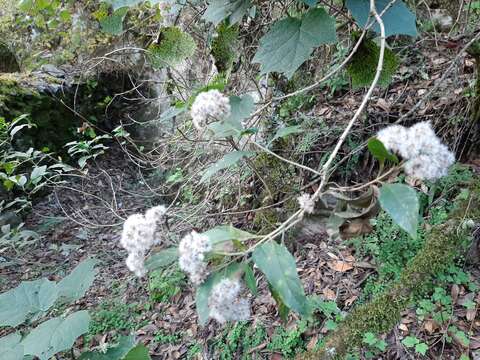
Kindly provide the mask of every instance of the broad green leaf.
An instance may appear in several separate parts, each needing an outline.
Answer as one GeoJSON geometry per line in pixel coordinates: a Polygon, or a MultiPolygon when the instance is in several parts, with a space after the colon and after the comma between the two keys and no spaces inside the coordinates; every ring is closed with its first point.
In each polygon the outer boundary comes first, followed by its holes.
{"type": "Polygon", "coordinates": [[[113,35],[120,35],[123,31],[123,21],[128,10],[128,7],[123,7],[115,10],[113,14],[105,17],[99,21],[101,27],[104,32],[113,35]]]}
{"type": "Polygon", "coordinates": [[[250,264],[245,264],[244,270],[245,272],[244,276],[246,285],[255,296],[258,294],[258,289],[256,283],[256,281],[253,270],[250,264]]]}
{"type": "Polygon", "coordinates": [[[288,315],[290,311],[290,307],[286,306],[284,302],[276,289],[269,283],[268,285],[270,293],[276,302],[276,303],[278,307],[278,312],[280,316],[280,317],[285,323],[288,319],[288,315]]]}
{"type": "Polygon", "coordinates": [[[200,183],[203,183],[218,172],[224,169],[234,165],[244,157],[250,157],[256,154],[255,152],[247,151],[234,151],[224,155],[220,160],[206,169],[201,178],[200,183]]]}
{"type": "MultiPolygon", "coordinates": [[[[361,87],[366,87],[370,86],[375,76],[380,52],[380,48],[373,40],[364,40],[353,56],[347,67],[347,72],[350,76],[352,81],[352,87],[355,89],[361,87]]],[[[385,87],[389,85],[398,67],[398,62],[396,56],[390,49],[386,48],[384,55],[384,60],[382,69],[378,83],[379,86],[385,87]]]]}
{"type": "Polygon", "coordinates": [[[253,99],[249,94],[245,94],[241,96],[231,96],[229,99],[231,110],[231,114],[229,118],[231,120],[239,123],[250,116],[255,108],[255,104],[253,99]]]}
{"type": "Polygon", "coordinates": [[[128,354],[121,360],[150,360],[149,352],[147,348],[142,344],[139,344],[129,351],[128,354]]]}
{"type": "Polygon", "coordinates": [[[196,308],[200,324],[204,326],[207,322],[210,314],[210,310],[208,306],[208,299],[212,290],[213,286],[220,282],[224,278],[230,278],[242,271],[244,271],[244,264],[240,263],[233,263],[225,268],[212,274],[197,288],[196,295],[196,308]]]}
{"type": "Polygon", "coordinates": [[[309,10],[301,19],[289,17],[278,21],[274,24],[267,34],[261,38],[259,48],[252,61],[260,63],[260,69],[262,73],[275,72],[284,73],[289,79],[300,66],[300,65],[308,59],[315,48],[323,44],[335,43],[336,39],[335,24],[335,19],[329,16],[324,9],[319,8],[309,10]]]}
{"type": "Polygon", "coordinates": [[[44,322],[31,331],[21,342],[24,347],[24,351],[26,355],[33,355],[37,356],[42,360],[47,360],[59,352],[69,350],[77,338],[88,331],[90,317],[87,311],[78,311],[65,318],[57,317],[44,322]]]}
{"type": "Polygon", "coordinates": [[[295,259],[286,248],[285,246],[276,243],[275,241],[271,240],[256,248],[251,256],[258,267],[265,275],[268,281],[278,294],[285,305],[302,315],[308,315],[308,303],[304,291],[303,286],[300,280],[297,272],[295,259]]]}
{"type": "Polygon", "coordinates": [[[408,233],[409,233],[412,238],[416,238],[417,233],[419,210],[419,201],[415,190],[409,186],[402,184],[385,184],[380,189],[379,201],[381,206],[392,218],[396,224],[397,224],[408,233]]]}
{"type": "Polygon", "coordinates": [[[57,284],[60,299],[61,298],[67,302],[73,302],[83,297],[92,284],[98,271],[94,266],[99,262],[95,259],[89,258],[80,263],[74,270],[57,284]]]}
{"type": "Polygon", "coordinates": [[[224,138],[230,136],[236,137],[242,134],[243,128],[242,121],[250,116],[255,107],[253,99],[250,95],[247,94],[240,96],[231,96],[229,99],[231,110],[230,116],[225,120],[212,123],[208,125],[209,129],[212,130],[217,138],[224,138]]]}
{"type": "Polygon", "coordinates": [[[388,160],[396,164],[399,162],[397,157],[386,149],[384,145],[379,139],[375,138],[370,138],[368,141],[368,149],[373,156],[381,163],[383,164],[386,160],[388,160]]]}
{"type": "Polygon", "coordinates": [[[58,292],[56,284],[46,279],[38,279],[40,280],[22,282],[19,286],[0,295],[0,326],[10,326],[14,327],[24,322],[29,315],[33,315],[42,312],[46,312],[54,303],[58,297],[58,292]]]}
{"type": "Polygon", "coordinates": [[[210,242],[212,246],[219,243],[227,241],[236,240],[242,241],[250,239],[255,236],[254,235],[242,230],[238,229],[234,227],[230,224],[231,225],[221,225],[211,229],[201,234],[208,237],[210,242]]]}
{"type": "Polygon", "coordinates": [[[24,352],[23,345],[20,344],[21,336],[17,333],[13,333],[0,338],[0,359],[5,360],[23,360],[24,352]]]}
{"type": "Polygon", "coordinates": [[[204,19],[213,23],[217,25],[224,20],[229,17],[230,24],[234,24],[240,21],[247,12],[251,5],[250,0],[211,0],[207,9],[203,17],[204,19]]]}
{"type": "MultiPolygon", "coordinates": [[[[401,0],[397,0],[385,13],[382,17],[385,27],[385,32],[387,37],[393,35],[406,35],[415,36],[417,35],[416,24],[416,20],[415,16],[401,0]]],[[[370,0],[346,0],[346,5],[361,28],[365,26],[370,12],[370,0]]],[[[381,13],[384,8],[392,1],[389,0],[375,0],[377,13],[381,13]]],[[[373,27],[373,30],[380,35],[380,26],[376,23],[373,27]]]]}
{"type": "MultiPolygon", "coordinates": [[[[127,8],[135,6],[141,3],[145,2],[145,0],[107,0],[107,4],[108,3],[112,6],[114,11],[120,8],[127,7],[127,8]]],[[[159,3],[160,0],[150,0],[149,2],[153,5],[159,3]]]]}
{"type": "Polygon", "coordinates": [[[124,358],[135,346],[135,340],[134,336],[121,336],[115,346],[111,347],[104,353],[97,352],[91,351],[86,352],[81,355],[78,360],[120,360],[124,358]]]}
{"type": "Polygon", "coordinates": [[[151,271],[167,267],[178,259],[178,247],[171,247],[159,251],[152,254],[146,259],[145,264],[147,270],[151,271]]]}
{"type": "Polygon", "coordinates": [[[291,134],[295,134],[304,132],[304,131],[301,126],[302,125],[294,125],[296,126],[291,126],[278,129],[275,135],[272,139],[271,142],[273,142],[277,139],[279,138],[283,138],[291,134]]]}
{"type": "Polygon", "coordinates": [[[169,66],[173,66],[177,65],[187,58],[192,56],[195,52],[196,46],[194,39],[188,33],[184,32],[179,28],[175,26],[162,28],[159,38],[159,42],[151,44],[148,48],[148,53],[147,53],[150,64],[157,69],[163,68],[169,66]]]}

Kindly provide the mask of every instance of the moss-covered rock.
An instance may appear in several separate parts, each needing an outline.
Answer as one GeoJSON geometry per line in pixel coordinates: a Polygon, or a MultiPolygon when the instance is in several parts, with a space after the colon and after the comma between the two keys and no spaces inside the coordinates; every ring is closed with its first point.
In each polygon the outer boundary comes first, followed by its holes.
{"type": "Polygon", "coordinates": [[[7,73],[16,72],[20,71],[19,65],[16,58],[14,54],[5,43],[0,42],[0,73],[7,73]]]}
{"type": "Polygon", "coordinates": [[[480,188],[478,180],[472,187],[468,198],[459,200],[458,205],[451,215],[450,220],[445,223],[433,227],[426,237],[426,241],[422,250],[415,256],[402,273],[400,278],[388,289],[368,303],[358,307],[349,314],[334,333],[326,339],[323,346],[318,350],[313,350],[301,355],[300,359],[341,359],[351,349],[361,345],[363,336],[366,332],[383,333],[390,331],[400,319],[401,313],[415,297],[424,293],[433,276],[446,268],[458,254],[465,251],[466,243],[471,230],[463,225],[465,218],[473,219],[478,222],[480,218],[480,188]]]}
{"type": "Polygon", "coordinates": [[[238,56],[238,26],[229,26],[225,23],[221,23],[217,29],[217,35],[212,42],[212,54],[215,60],[215,65],[220,73],[224,73],[229,71],[233,65],[238,56]]]}

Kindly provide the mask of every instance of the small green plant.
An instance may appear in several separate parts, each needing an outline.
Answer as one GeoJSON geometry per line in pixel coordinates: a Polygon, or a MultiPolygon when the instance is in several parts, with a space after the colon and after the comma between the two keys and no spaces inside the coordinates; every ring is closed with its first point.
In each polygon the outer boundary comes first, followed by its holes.
{"type": "Polygon", "coordinates": [[[415,350],[413,351],[417,354],[425,355],[429,348],[427,344],[423,342],[420,341],[417,337],[413,336],[406,336],[402,341],[402,343],[405,347],[410,349],[411,348],[415,350]]]}
{"type": "Polygon", "coordinates": [[[142,325],[137,321],[141,310],[137,304],[123,304],[112,302],[106,302],[101,304],[99,310],[98,310],[92,314],[92,320],[90,324],[88,336],[87,338],[99,334],[104,334],[111,331],[115,331],[117,333],[124,331],[129,332],[136,329],[142,325]]]}
{"type": "Polygon", "coordinates": [[[270,342],[267,346],[268,350],[279,352],[283,354],[286,358],[292,358],[298,353],[305,350],[305,346],[306,344],[303,335],[308,327],[307,321],[301,320],[293,327],[288,329],[284,327],[279,327],[275,332],[270,342]]]}
{"type": "Polygon", "coordinates": [[[186,278],[184,273],[177,267],[174,267],[166,269],[153,271],[149,276],[149,283],[148,287],[151,301],[156,302],[162,303],[167,302],[174,296],[180,292],[182,288],[186,283],[186,278]]]}
{"type": "Polygon", "coordinates": [[[387,344],[384,340],[377,337],[374,333],[368,332],[366,333],[365,333],[363,337],[362,342],[368,346],[368,350],[366,351],[365,356],[370,359],[382,352],[386,351],[387,344]]]}
{"type": "Polygon", "coordinates": [[[181,341],[182,337],[181,333],[176,333],[168,334],[163,331],[160,331],[156,333],[154,337],[154,341],[158,342],[160,344],[175,344],[181,341]]]}

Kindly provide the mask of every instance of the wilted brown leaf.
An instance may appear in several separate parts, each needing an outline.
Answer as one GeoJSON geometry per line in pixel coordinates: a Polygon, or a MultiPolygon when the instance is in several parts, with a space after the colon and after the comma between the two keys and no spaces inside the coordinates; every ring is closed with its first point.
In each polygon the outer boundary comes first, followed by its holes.
{"type": "Polygon", "coordinates": [[[353,265],[354,264],[343,261],[338,260],[336,261],[332,261],[327,263],[327,264],[331,269],[336,271],[339,272],[345,272],[353,269],[353,265]]]}

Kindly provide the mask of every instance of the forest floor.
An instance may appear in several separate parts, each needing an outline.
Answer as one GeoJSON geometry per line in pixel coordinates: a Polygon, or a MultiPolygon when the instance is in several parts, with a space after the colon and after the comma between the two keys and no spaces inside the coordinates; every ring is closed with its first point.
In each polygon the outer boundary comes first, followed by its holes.
{"type": "MultiPolygon", "coordinates": [[[[149,347],[153,359],[287,359],[316,346],[317,342],[335,328],[344,316],[354,307],[367,301],[387,286],[400,272],[408,258],[421,247],[423,242],[410,240],[384,216],[379,215],[370,234],[343,241],[330,241],[326,235],[303,240],[295,252],[299,274],[308,295],[318,295],[321,302],[318,317],[314,320],[301,320],[291,314],[285,323],[280,319],[275,302],[265,287],[260,287],[258,296],[252,299],[254,318],[250,321],[222,327],[211,320],[204,328],[198,325],[193,292],[182,273],[176,268],[139,279],[129,272],[124,263],[126,252],[119,247],[122,220],[130,214],[161,203],[161,199],[152,196],[145,185],[148,181],[118,148],[112,147],[107,154],[89,165],[87,176],[73,177],[36,204],[26,221],[26,227],[37,232],[41,238],[23,247],[10,247],[2,253],[0,290],[4,291],[18,285],[21,281],[47,277],[51,280],[61,279],[82,260],[90,256],[99,260],[99,272],[93,285],[85,297],[75,303],[73,307],[89,310],[94,320],[87,335],[77,342],[75,353],[88,346],[101,346],[114,341],[118,334],[132,332],[149,347]]],[[[365,348],[350,358],[407,359],[427,358],[458,359],[464,354],[466,359],[480,359],[480,271],[477,265],[468,265],[461,257],[448,271],[439,275],[428,294],[406,310],[397,326],[389,334],[372,334],[379,339],[365,338],[365,348]],[[386,351],[381,351],[381,340],[386,342],[386,351]]],[[[415,104],[417,98],[430,89],[449,65],[445,47],[440,47],[437,52],[418,52],[418,58],[411,61],[418,65],[400,73],[401,80],[386,91],[377,93],[368,111],[369,121],[377,125],[390,122],[415,104]]],[[[459,107],[458,96],[469,85],[474,64],[466,61],[463,75],[453,77],[446,82],[444,94],[421,108],[419,113],[422,120],[440,121],[444,118],[452,118],[452,124],[444,129],[446,137],[452,138],[452,144],[461,151],[462,139],[456,137],[462,125],[454,122],[459,107]]],[[[453,197],[475,176],[480,176],[480,160],[468,158],[469,168],[457,166],[443,182],[437,198],[426,213],[424,228],[444,221],[453,197]]],[[[324,118],[333,126],[341,126],[358,104],[361,94],[350,91],[329,102],[326,89],[311,112],[324,118]]],[[[71,358],[68,353],[61,358],[71,358]]]]}

